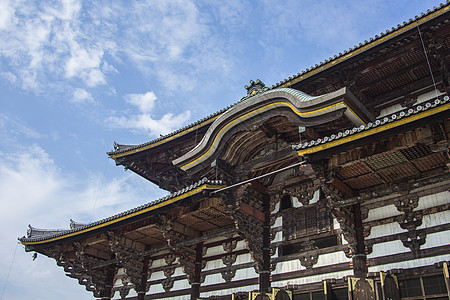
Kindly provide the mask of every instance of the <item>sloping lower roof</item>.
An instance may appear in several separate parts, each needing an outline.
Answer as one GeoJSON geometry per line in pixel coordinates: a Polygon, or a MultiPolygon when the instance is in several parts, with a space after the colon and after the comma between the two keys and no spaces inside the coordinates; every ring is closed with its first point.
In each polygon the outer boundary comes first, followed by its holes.
{"type": "Polygon", "coordinates": [[[19,238],[19,241],[24,245],[31,245],[42,244],[78,235],[122,221],[157,209],[181,200],[188,197],[202,192],[206,190],[217,190],[226,186],[221,180],[209,180],[205,178],[198,182],[183,189],[154,201],[142,205],[110,217],[91,223],[79,226],[74,226],[70,229],[59,229],[53,230],[37,229],[30,226],[26,237],[19,238]]]}

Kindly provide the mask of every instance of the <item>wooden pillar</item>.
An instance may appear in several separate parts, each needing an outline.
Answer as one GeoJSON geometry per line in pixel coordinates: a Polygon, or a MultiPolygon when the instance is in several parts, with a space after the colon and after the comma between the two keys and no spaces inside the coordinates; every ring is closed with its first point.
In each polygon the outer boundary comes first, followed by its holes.
{"type": "Polygon", "coordinates": [[[200,287],[202,263],[203,257],[202,258],[203,247],[203,243],[197,243],[195,251],[196,255],[195,259],[194,276],[193,282],[191,284],[191,300],[195,300],[199,298],[200,296],[200,287]]]}
{"type": "Polygon", "coordinates": [[[264,221],[263,230],[263,243],[262,247],[263,263],[262,270],[260,271],[260,275],[259,282],[260,292],[270,292],[271,285],[270,278],[271,273],[270,268],[271,249],[270,246],[270,198],[266,195],[264,195],[262,200],[263,202],[264,221]]]}
{"type": "Polygon", "coordinates": [[[105,287],[101,296],[101,300],[110,300],[112,296],[112,290],[114,281],[114,277],[116,273],[117,270],[115,265],[110,265],[112,266],[109,266],[106,274],[105,287]]]}
{"type": "Polygon", "coordinates": [[[352,253],[352,261],[354,273],[354,276],[358,278],[365,278],[367,275],[368,268],[367,270],[365,248],[364,241],[363,228],[360,208],[360,204],[353,205],[354,220],[356,235],[356,253],[352,253]]]}
{"type": "MultiPolygon", "coordinates": [[[[141,281],[141,289],[143,289],[138,292],[138,300],[144,300],[145,298],[148,273],[149,266],[149,262],[150,260],[149,256],[145,256],[143,262],[142,276],[141,281]]],[[[148,247],[145,249],[148,250],[148,247]]]]}

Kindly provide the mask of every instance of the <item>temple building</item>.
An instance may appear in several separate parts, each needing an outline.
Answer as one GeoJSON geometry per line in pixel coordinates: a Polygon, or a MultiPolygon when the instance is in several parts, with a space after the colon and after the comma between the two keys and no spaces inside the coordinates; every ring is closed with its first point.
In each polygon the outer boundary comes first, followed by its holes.
{"type": "Polygon", "coordinates": [[[333,57],[270,87],[258,79],[246,85],[247,95],[233,105],[169,134],[140,145],[114,144],[114,150],[108,154],[116,163],[170,192],[168,196],[93,223],[83,224],[72,221],[69,229],[53,231],[30,227],[27,236],[19,239],[28,251],[34,251],[55,259],[66,275],[73,278],[100,299],[297,299],[450,299],[449,265],[450,257],[450,160],[449,153],[450,121],[449,79],[450,71],[450,3],[446,3],[333,57]]]}

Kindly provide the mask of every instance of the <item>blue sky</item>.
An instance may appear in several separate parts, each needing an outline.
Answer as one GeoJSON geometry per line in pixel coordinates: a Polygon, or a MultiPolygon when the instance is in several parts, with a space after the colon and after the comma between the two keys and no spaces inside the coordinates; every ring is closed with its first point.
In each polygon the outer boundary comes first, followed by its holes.
{"type": "Polygon", "coordinates": [[[67,278],[54,261],[40,255],[35,262],[17,242],[17,237],[25,235],[28,224],[41,228],[68,228],[70,218],[82,222],[89,222],[103,218],[161,197],[166,193],[131,172],[126,172],[107,157],[106,152],[112,150],[113,141],[125,144],[140,144],[195,121],[237,101],[246,94],[244,87],[251,80],[260,79],[269,86],[322,61],[438,5],[439,1],[410,0],[382,1],[244,1],[176,1],[86,1],[76,0],[48,1],[0,0],[0,197],[2,205],[0,212],[0,290],[5,300],[28,299],[94,299],[73,279],[67,278]],[[16,253],[8,280],[5,284],[16,248],[16,253]]]}

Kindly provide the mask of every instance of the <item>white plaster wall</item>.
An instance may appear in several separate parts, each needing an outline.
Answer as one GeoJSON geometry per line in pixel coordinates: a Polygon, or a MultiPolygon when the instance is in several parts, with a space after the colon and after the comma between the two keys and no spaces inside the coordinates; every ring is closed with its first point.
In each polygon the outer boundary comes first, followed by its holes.
{"type": "Polygon", "coordinates": [[[219,274],[210,274],[205,277],[205,280],[203,284],[202,282],[202,286],[205,286],[220,283],[224,283],[225,281],[222,277],[221,273],[217,273],[219,274]]]}
{"type": "Polygon", "coordinates": [[[421,103],[429,100],[432,99],[436,98],[437,96],[444,95],[442,92],[433,90],[433,91],[428,92],[423,94],[419,96],[418,96],[416,104],[417,103],[421,103]]]}
{"type": "Polygon", "coordinates": [[[340,225],[336,218],[333,217],[333,228],[336,229],[340,229],[340,225]]]}
{"type": "Polygon", "coordinates": [[[273,226],[271,227],[274,228],[282,226],[282,216],[278,216],[280,217],[277,217],[273,226]]]}
{"type": "Polygon", "coordinates": [[[425,244],[420,247],[422,249],[430,248],[434,247],[443,246],[448,246],[450,249],[450,231],[442,231],[444,232],[440,232],[429,234],[427,234],[425,244]]]}
{"type": "MultiPolygon", "coordinates": [[[[162,259],[158,259],[153,261],[152,264],[152,268],[156,268],[164,266],[167,266],[167,264],[164,259],[163,257],[162,259]]],[[[178,259],[176,259],[174,263],[176,263],[178,259]]]]}
{"type": "MultiPolygon", "coordinates": [[[[222,259],[218,259],[216,260],[208,261],[205,267],[202,271],[217,270],[215,269],[221,268],[226,266],[223,263],[222,259]]],[[[247,263],[252,262],[251,255],[248,253],[244,254],[242,254],[237,256],[236,261],[233,265],[234,266],[247,263]]]]}
{"type": "Polygon", "coordinates": [[[450,259],[450,254],[446,255],[444,255],[426,258],[422,258],[418,259],[395,263],[390,263],[388,264],[369,267],[369,272],[373,272],[386,271],[393,269],[397,269],[404,268],[404,269],[417,267],[433,265],[435,263],[445,261],[449,261],[450,259]]]}
{"type": "Polygon", "coordinates": [[[367,258],[373,258],[377,257],[382,256],[392,255],[400,253],[406,253],[412,251],[408,248],[403,246],[403,243],[399,240],[394,240],[396,241],[391,241],[383,243],[374,244],[373,246],[372,253],[368,254],[367,258]]]}
{"type": "Polygon", "coordinates": [[[450,203],[450,193],[449,191],[445,191],[443,192],[425,196],[419,198],[418,206],[413,210],[416,211],[428,208],[442,205],[450,203]]]}
{"type": "MultiPolygon", "coordinates": [[[[327,266],[335,264],[343,263],[352,261],[351,259],[346,257],[344,251],[338,251],[333,253],[323,254],[319,255],[317,264],[314,265],[314,267],[320,267],[327,266]]],[[[273,275],[307,269],[303,266],[302,266],[299,259],[292,259],[294,260],[285,261],[277,263],[276,269],[272,273],[273,275]]]]}
{"type": "MultiPolygon", "coordinates": [[[[437,95],[441,95],[445,94],[438,91],[436,95],[436,91],[434,91],[434,90],[427,93],[421,94],[423,95],[418,96],[417,100],[415,104],[418,104],[427,101],[431,99],[436,98],[437,95]]],[[[380,114],[378,118],[380,118],[393,113],[405,109],[400,104],[396,104],[396,105],[391,106],[382,110],[381,110],[380,114]]]]}
{"type": "Polygon", "coordinates": [[[285,261],[277,263],[276,268],[272,273],[272,275],[295,271],[299,270],[303,270],[307,268],[303,267],[298,259],[294,259],[296,260],[285,261]]]}
{"type": "Polygon", "coordinates": [[[352,261],[350,260],[352,259],[346,257],[344,252],[343,251],[340,251],[336,252],[324,254],[319,255],[317,264],[314,265],[314,267],[319,267],[348,262],[352,261]]]}
{"type": "Polygon", "coordinates": [[[302,207],[303,205],[298,199],[297,197],[292,197],[292,203],[294,208],[302,207]]]}
{"type": "Polygon", "coordinates": [[[150,294],[159,293],[165,292],[165,291],[162,284],[160,282],[159,284],[155,284],[151,285],[148,293],[146,294],[150,294]]]}
{"type": "Polygon", "coordinates": [[[187,289],[191,288],[191,287],[187,279],[182,279],[184,280],[178,280],[174,281],[174,284],[171,290],[172,291],[180,290],[183,289],[187,289]]]}
{"type": "Polygon", "coordinates": [[[395,104],[395,105],[388,107],[380,111],[380,115],[377,117],[380,118],[386,116],[398,111],[400,111],[405,108],[403,107],[399,104],[395,104]]]}
{"type": "Polygon", "coordinates": [[[166,278],[163,272],[164,271],[159,271],[155,272],[152,272],[149,280],[155,280],[164,279],[166,278]]]}
{"type": "Polygon", "coordinates": [[[277,213],[278,211],[279,213],[280,205],[281,201],[277,203],[276,203],[275,207],[272,213],[273,214],[277,213]]]}
{"type": "MultiPolygon", "coordinates": [[[[222,245],[218,245],[218,246],[207,248],[207,251],[205,256],[203,257],[208,257],[222,254],[226,253],[222,245]]],[[[242,240],[237,242],[236,247],[233,251],[237,251],[239,250],[246,249],[246,246],[244,241],[242,240]]]]}
{"type": "Polygon", "coordinates": [[[213,270],[224,267],[225,265],[223,263],[222,259],[218,259],[216,260],[208,261],[206,264],[205,268],[201,271],[206,271],[213,270]]]}
{"type": "Polygon", "coordinates": [[[215,291],[209,292],[205,292],[200,294],[201,297],[205,297],[214,296],[227,295],[232,293],[243,292],[249,292],[254,291],[259,289],[259,286],[257,285],[251,285],[249,286],[244,286],[236,288],[229,288],[215,291]]]}
{"type": "Polygon", "coordinates": [[[252,278],[259,277],[254,268],[255,267],[251,267],[249,268],[237,270],[234,279],[233,277],[234,282],[236,280],[240,280],[252,278]]]}
{"type": "Polygon", "coordinates": [[[272,243],[279,242],[283,240],[282,236],[283,237],[282,231],[278,231],[275,235],[274,240],[273,238],[272,243]]]}
{"type": "Polygon", "coordinates": [[[282,287],[291,284],[305,284],[317,282],[320,282],[326,279],[337,278],[341,278],[347,276],[353,275],[353,270],[347,270],[343,271],[310,276],[292,279],[288,280],[272,282],[272,287],[282,287]]]}
{"type": "Polygon", "coordinates": [[[372,209],[369,210],[368,215],[368,217],[362,222],[364,223],[372,221],[391,217],[400,215],[403,213],[399,211],[398,211],[394,204],[393,204],[381,207],[372,209]]]}
{"type": "Polygon", "coordinates": [[[253,262],[252,258],[250,253],[245,253],[247,254],[238,255],[236,261],[233,265],[244,264],[244,263],[253,262]]]}
{"type": "Polygon", "coordinates": [[[391,235],[400,233],[407,232],[407,230],[401,228],[399,224],[397,222],[393,222],[393,223],[384,224],[376,226],[371,227],[370,235],[365,239],[369,239],[391,235]]]}
{"type": "Polygon", "coordinates": [[[435,226],[443,224],[447,224],[450,223],[450,211],[443,211],[445,212],[441,212],[433,214],[423,216],[422,220],[422,224],[417,229],[421,229],[435,226]]]}
{"type": "Polygon", "coordinates": [[[185,274],[182,269],[182,267],[177,267],[175,270],[174,275],[173,273],[172,277],[179,276],[184,276],[185,274]]]}

